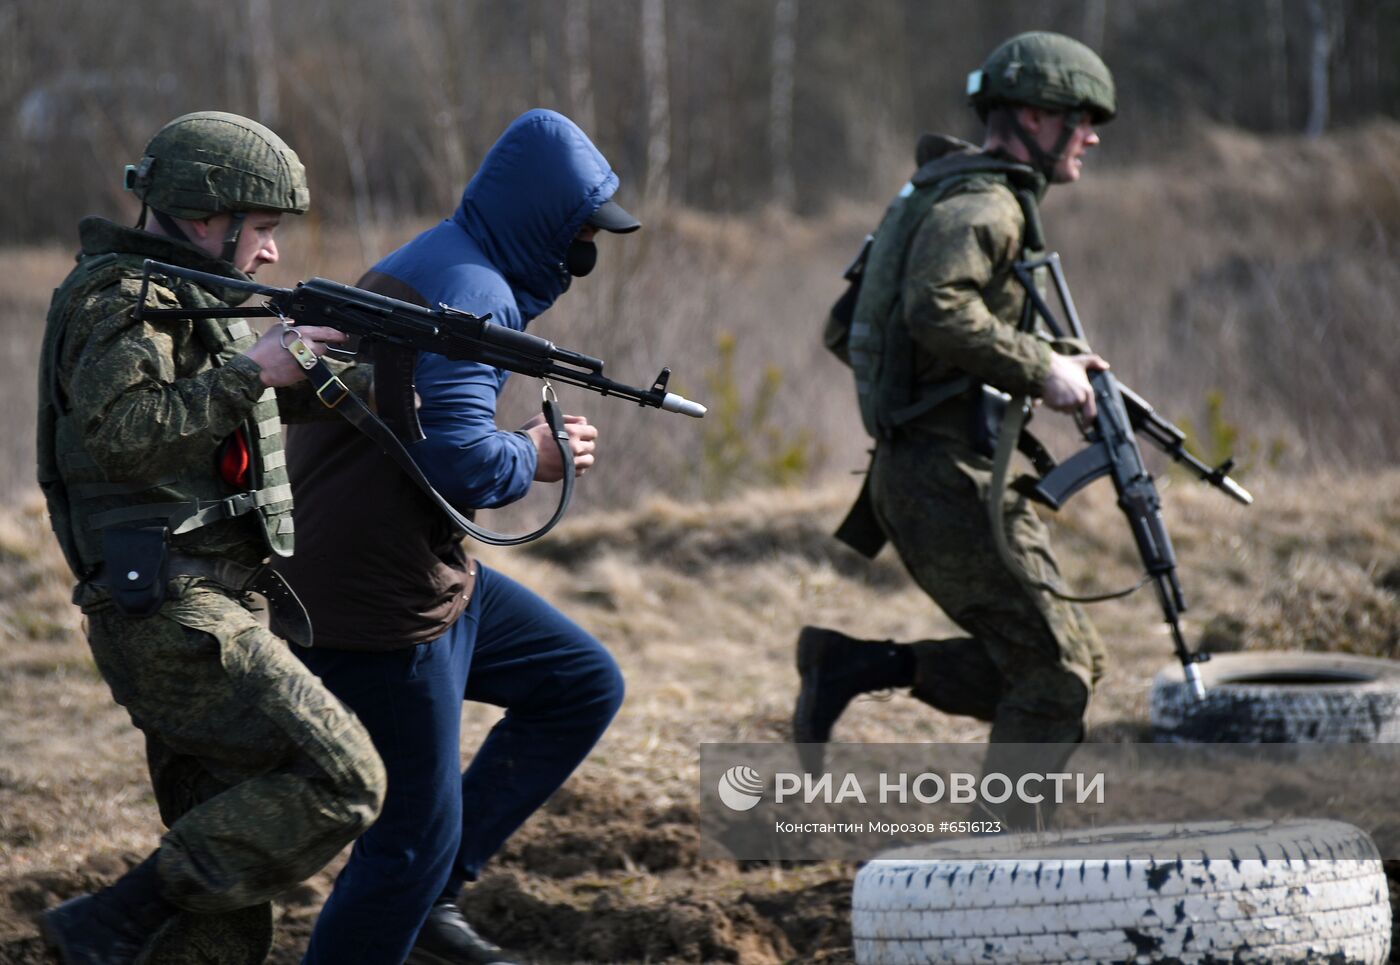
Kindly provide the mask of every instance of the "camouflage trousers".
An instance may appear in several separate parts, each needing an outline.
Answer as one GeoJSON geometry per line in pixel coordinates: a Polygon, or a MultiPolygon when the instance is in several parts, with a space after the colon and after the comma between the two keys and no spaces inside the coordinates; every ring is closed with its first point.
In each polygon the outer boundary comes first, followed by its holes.
{"type": "MultiPolygon", "coordinates": [[[[1042,591],[1031,590],[1006,568],[996,550],[986,508],[991,476],[991,461],[958,441],[910,429],[878,447],[871,469],[872,501],[877,520],[915,581],[970,637],[913,643],[917,678],[911,694],[943,712],[991,721],[993,743],[1073,743],[1082,739],[1084,710],[1103,666],[1103,644],[1080,608],[1042,591]]],[[[1022,497],[1012,491],[1003,500],[1006,530],[1013,554],[1027,572],[1043,580],[1058,581],[1058,571],[1045,526],[1022,497]]]]}
{"type": "MultiPolygon", "coordinates": [[[[235,595],[204,581],[180,577],[170,584],[171,599],[151,618],[134,619],[121,614],[104,597],[80,588],[93,656],[114,697],[146,736],[148,765],[161,817],[168,830],[160,842],[158,868],[165,898],[187,912],[166,928],[172,933],[152,962],[181,961],[178,946],[226,948],[231,933],[257,931],[271,941],[271,898],[313,875],[374,821],[386,790],[384,769],[363,726],[235,595]]],[[[203,960],[220,962],[256,960],[225,954],[203,960]]]]}

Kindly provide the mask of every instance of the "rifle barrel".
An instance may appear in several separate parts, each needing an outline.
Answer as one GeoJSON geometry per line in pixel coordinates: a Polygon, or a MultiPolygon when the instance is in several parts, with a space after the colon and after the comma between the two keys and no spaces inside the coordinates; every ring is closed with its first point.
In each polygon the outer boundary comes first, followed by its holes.
{"type": "Polygon", "coordinates": [[[1244,505],[1253,505],[1253,496],[1226,473],[1223,467],[1209,467],[1185,448],[1185,432],[1159,415],[1150,403],[1120,381],[1118,385],[1132,424],[1146,438],[1178,464],[1184,466],[1199,478],[1244,505]]]}

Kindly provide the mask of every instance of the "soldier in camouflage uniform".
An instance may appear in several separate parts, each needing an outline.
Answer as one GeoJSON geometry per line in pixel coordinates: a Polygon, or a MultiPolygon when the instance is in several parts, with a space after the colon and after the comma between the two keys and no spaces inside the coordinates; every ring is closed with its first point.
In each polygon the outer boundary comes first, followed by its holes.
{"type": "MultiPolygon", "coordinates": [[[[877,441],[867,487],[869,515],[919,585],[969,636],[904,645],[852,639],[832,630],[804,627],[796,648],[801,687],[794,718],[794,740],[820,744],[851,699],[864,692],[900,687],[938,710],[992,722],[992,742],[1076,742],[1082,739],[1084,711],[1103,662],[1101,640],[1078,607],[1027,585],[1003,563],[995,547],[988,508],[992,469],[985,387],[1038,398],[1054,410],[1092,415],[1093,397],[1085,372],[1107,363],[1018,329],[1025,297],[1010,268],[1041,245],[1035,205],[1048,184],[1077,181],[1084,152],[1099,141],[1094,127],[1115,115],[1113,79],[1097,54],[1067,36],[1034,32],[1004,42],[969,80],[972,103],[988,127],[982,149],[952,138],[926,136],[919,146],[919,171],[892,204],[872,243],[849,330],[829,324],[827,344],[855,369],[866,425],[877,441]]],[[[1020,495],[1008,491],[1001,505],[1012,554],[1028,576],[1057,582],[1057,568],[1044,525],[1020,495]]]]}
{"type": "MultiPolygon", "coordinates": [[[[82,608],[96,666],[146,739],[150,773],[166,832],[156,852],[110,887],[51,909],[40,921],[44,938],[65,963],[262,962],[272,944],[271,898],[314,873],[374,820],[383,798],[384,770],[363,727],[258,620],[247,593],[261,592],[284,607],[296,600],[270,581],[265,561],[292,551],[291,498],[281,444],[281,420],[321,410],[276,328],[259,338],[243,320],[133,317],[143,291],[147,308],[219,309],[248,296],[172,278],[142,286],[142,259],[150,258],[240,280],[278,258],[274,233],[283,212],[303,213],[309,198],[303,167],[294,152],[270,130],[239,115],[205,112],[179,117],[158,132],[125,178],[144,206],[135,229],[92,217],[81,222],[78,265],[54,294],[40,363],[39,476],[58,539],[78,581],[73,600],[82,608]]],[[[344,335],[331,329],[304,326],[299,335],[317,353],[344,335]]],[[[345,381],[367,387],[366,373],[349,371],[345,381]]]]}

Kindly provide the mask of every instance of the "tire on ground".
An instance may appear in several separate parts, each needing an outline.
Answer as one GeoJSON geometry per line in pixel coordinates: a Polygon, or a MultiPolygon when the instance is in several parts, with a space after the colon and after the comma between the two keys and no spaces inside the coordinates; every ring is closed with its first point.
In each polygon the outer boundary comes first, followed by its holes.
{"type": "Polygon", "coordinates": [[[1282,652],[1219,654],[1199,665],[1206,691],[1205,699],[1198,702],[1189,691],[1179,664],[1162,669],[1153,680],[1150,702],[1150,719],[1156,740],[1171,742],[1367,743],[1400,741],[1400,661],[1332,653],[1282,652]]]}
{"type": "Polygon", "coordinates": [[[1391,918],[1387,882],[1375,846],[1363,830],[1331,820],[1132,826],[1066,834],[1050,845],[1033,835],[1010,835],[893,851],[861,868],[853,892],[853,934],[856,962],[865,965],[900,963],[1085,963],[1162,962],[1279,965],[1308,962],[1385,963],[1390,953],[1391,918]]]}

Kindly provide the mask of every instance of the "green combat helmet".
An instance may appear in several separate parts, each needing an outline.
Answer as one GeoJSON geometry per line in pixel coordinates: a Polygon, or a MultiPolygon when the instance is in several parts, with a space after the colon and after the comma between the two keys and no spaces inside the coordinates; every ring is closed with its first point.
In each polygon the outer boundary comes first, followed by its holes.
{"type": "Polygon", "coordinates": [[[1000,104],[1022,104],[1056,110],[1087,110],[1097,125],[1112,120],[1116,113],[1115,85],[1110,71],[1097,54],[1087,46],[1067,36],[1050,32],[1027,32],[1005,41],[990,54],[982,67],[968,76],[968,95],[973,106],[984,120],[990,107],[1000,104]]]}
{"type": "Polygon", "coordinates": [[[232,260],[245,213],[257,209],[302,214],[309,208],[309,192],[304,168],[295,152],[270,129],[245,117],[229,113],[209,111],[183,115],[165,125],[149,142],[140,163],[125,167],[124,186],[144,202],[139,227],[144,227],[148,207],[165,231],[177,238],[186,236],[171,219],[200,220],[228,210],[234,216],[224,243],[223,258],[232,260]]]}
{"type": "Polygon", "coordinates": [[[1023,105],[1070,113],[1063,136],[1056,148],[1048,153],[1033,142],[1013,118],[1013,128],[1026,146],[1040,171],[1049,178],[1082,112],[1088,113],[1095,124],[1104,124],[1116,116],[1115,85],[1110,71],[1099,56],[1087,46],[1067,36],[1051,32],[1027,32],[1003,42],[988,57],[982,67],[968,74],[967,91],[970,102],[983,122],[993,107],[1023,105]]]}

